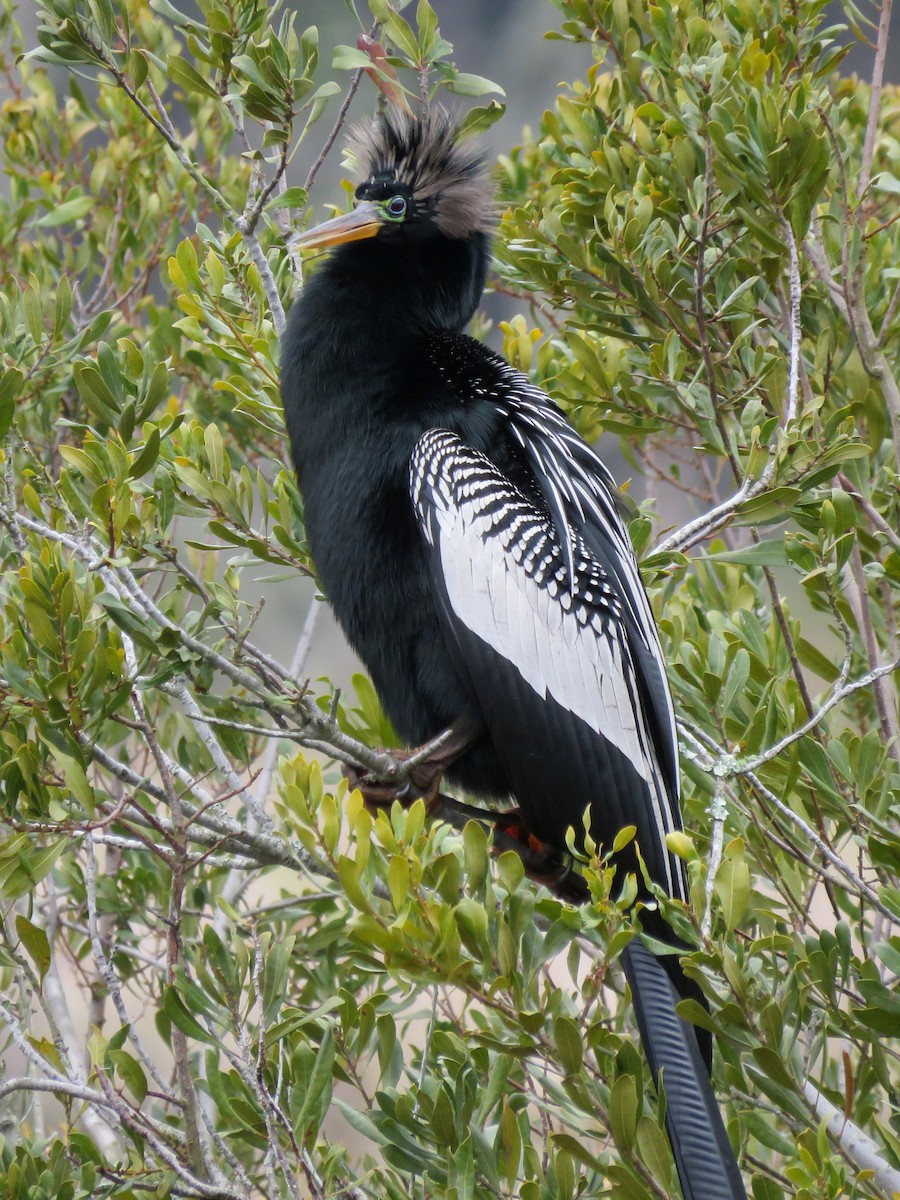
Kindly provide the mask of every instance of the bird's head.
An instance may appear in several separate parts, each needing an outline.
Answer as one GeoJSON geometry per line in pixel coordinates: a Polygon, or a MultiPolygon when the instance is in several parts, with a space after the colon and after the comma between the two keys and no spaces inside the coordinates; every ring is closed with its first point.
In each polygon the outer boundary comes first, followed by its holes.
{"type": "Polygon", "coordinates": [[[319,248],[372,238],[410,242],[437,236],[458,241],[489,233],[493,222],[494,208],[490,176],[483,155],[460,140],[458,124],[441,108],[427,109],[417,115],[394,109],[355,129],[348,145],[362,173],[356,191],[356,206],[350,213],[334,218],[296,237],[295,244],[301,248],[319,248]]]}

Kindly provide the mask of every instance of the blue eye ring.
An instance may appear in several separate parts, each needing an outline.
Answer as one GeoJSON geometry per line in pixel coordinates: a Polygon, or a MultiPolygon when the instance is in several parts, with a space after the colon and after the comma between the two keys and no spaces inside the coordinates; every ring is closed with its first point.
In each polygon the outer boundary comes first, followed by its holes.
{"type": "Polygon", "coordinates": [[[405,217],[407,210],[407,200],[401,195],[396,195],[384,204],[384,213],[387,218],[393,220],[400,220],[405,217]]]}

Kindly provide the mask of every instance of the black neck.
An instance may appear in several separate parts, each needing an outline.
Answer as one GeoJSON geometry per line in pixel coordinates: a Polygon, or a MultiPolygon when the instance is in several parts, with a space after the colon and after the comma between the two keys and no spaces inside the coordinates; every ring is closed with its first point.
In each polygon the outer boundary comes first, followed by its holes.
{"type": "Polygon", "coordinates": [[[298,476],[317,468],[353,430],[377,418],[376,414],[406,361],[417,360],[416,346],[422,338],[440,331],[459,331],[472,316],[480,300],[488,265],[489,245],[485,234],[454,240],[435,234],[429,237],[375,238],[338,247],[312,276],[291,311],[282,345],[281,379],[285,414],[298,476]]]}
{"type": "Polygon", "coordinates": [[[291,331],[345,365],[348,352],[358,356],[372,366],[403,350],[410,339],[440,330],[459,330],[472,318],[483,291],[490,249],[486,235],[478,233],[466,239],[451,239],[438,235],[419,238],[377,238],[338,247],[313,276],[297,304],[291,331]]]}

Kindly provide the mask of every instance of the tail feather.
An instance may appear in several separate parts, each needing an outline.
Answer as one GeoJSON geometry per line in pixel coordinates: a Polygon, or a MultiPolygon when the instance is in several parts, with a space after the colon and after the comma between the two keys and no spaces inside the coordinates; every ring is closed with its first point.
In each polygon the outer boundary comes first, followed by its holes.
{"type": "Polygon", "coordinates": [[[747,1200],[747,1196],[700,1050],[695,1029],[678,1016],[674,1009],[680,997],[665,964],[638,940],[633,940],[623,953],[623,966],[629,983],[643,1046],[655,1081],[662,1072],[666,1101],[666,1126],[685,1200],[747,1200]]]}

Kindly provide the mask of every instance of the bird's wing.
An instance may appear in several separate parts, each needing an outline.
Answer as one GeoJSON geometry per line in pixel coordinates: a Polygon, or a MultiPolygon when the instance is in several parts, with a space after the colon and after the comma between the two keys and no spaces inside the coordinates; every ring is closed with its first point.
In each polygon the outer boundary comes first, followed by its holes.
{"type": "Polygon", "coordinates": [[[641,668],[632,651],[624,590],[579,536],[565,548],[547,514],[519,491],[485,456],[445,430],[430,430],[417,443],[410,465],[411,498],[427,544],[428,559],[452,654],[479,701],[491,739],[508,772],[516,798],[534,835],[556,845],[569,824],[579,833],[586,807],[591,806],[591,834],[608,848],[620,827],[636,824],[639,846],[652,876],[673,895],[685,898],[684,874],[665,846],[665,834],[680,828],[677,800],[663,782],[642,699],[641,668]]]}
{"type": "Polygon", "coordinates": [[[617,507],[615,482],[602,461],[573,429],[547,395],[501,359],[497,360],[503,386],[498,392],[497,403],[505,412],[511,433],[522,448],[533,471],[571,571],[579,536],[610,575],[622,605],[622,614],[636,668],[637,683],[647,708],[648,726],[670,795],[676,802],[679,794],[677,732],[665,664],[653,615],[631,544],[617,507]]]}

